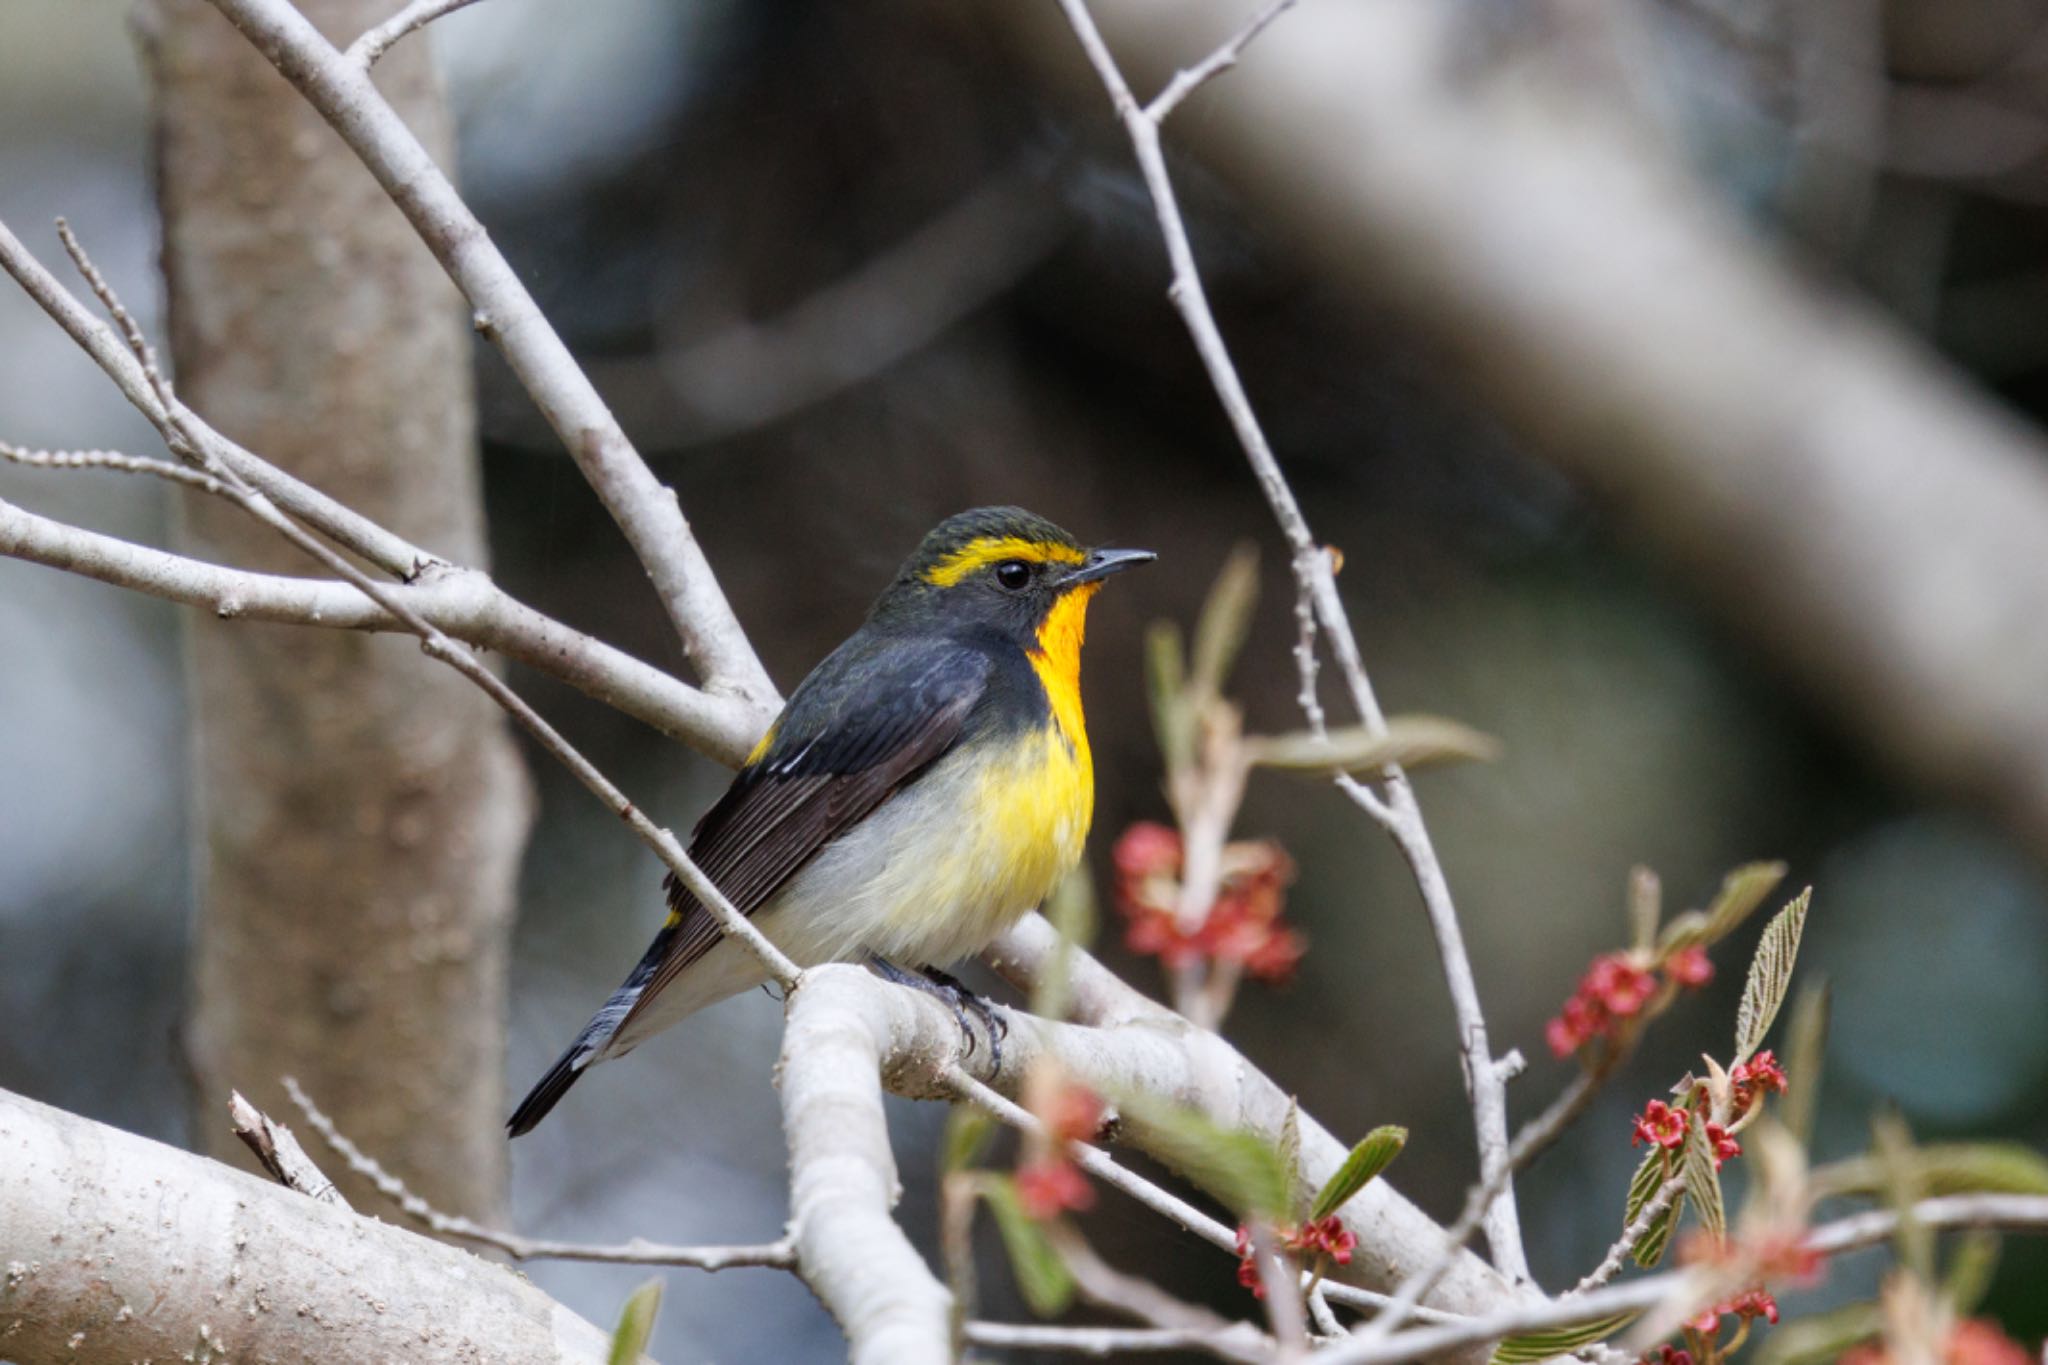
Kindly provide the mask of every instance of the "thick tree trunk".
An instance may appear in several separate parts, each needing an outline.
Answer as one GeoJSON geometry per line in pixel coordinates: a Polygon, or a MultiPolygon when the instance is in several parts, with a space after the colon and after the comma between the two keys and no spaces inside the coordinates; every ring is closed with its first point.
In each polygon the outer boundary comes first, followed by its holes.
{"type": "MultiPolygon", "coordinates": [[[[193,625],[188,656],[196,727],[194,832],[202,866],[189,1033],[204,1150],[225,1155],[237,1147],[218,1114],[231,1085],[276,1109],[280,1074],[294,1073],[347,1130],[436,1204],[487,1217],[502,1206],[505,1172],[502,1081],[507,933],[531,800],[516,753],[496,711],[473,687],[402,640],[203,620],[193,625]]],[[[159,177],[172,349],[181,397],[225,432],[355,508],[461,563],[485,558],[465,317],[457,294],[386,196],[305,101],[204,0],[152,0],[140,16],[155,78],[159,177]]],[[[273,571],[306,572],[299,554],[226,502],[195,495],[185,503],[186,548],[205,557],[273,571]]],[[[450,119],[423,39],[391,52],[378,71],[396,106],[440,157],[450,151],[450,119]]],[[[342,42],[389,13],[390,0],[304,0],[309,18],[342,42]]]]}

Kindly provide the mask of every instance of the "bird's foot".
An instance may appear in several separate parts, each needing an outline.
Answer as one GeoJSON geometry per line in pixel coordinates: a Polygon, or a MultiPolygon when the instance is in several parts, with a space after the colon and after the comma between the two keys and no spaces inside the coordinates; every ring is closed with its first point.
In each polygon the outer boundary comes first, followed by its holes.
{"type": "Polygon", "coordinates": [[[975,1033],[969,1022],[969,1014],[980,1020],[988,1036],[992,1069],[999,1070],[1001,1065],[1001,1043],[1007,1032],[1007,1024],[992,1001],[975,992],[949,973],[928,965],[914,971],[904,969],[877,955],[871,955],[870,963],[882,978],[933,996],[949,1007],[959,1025],[966,1040],[966,1055],[972,1056],[976,1045],[975,1033]]]}

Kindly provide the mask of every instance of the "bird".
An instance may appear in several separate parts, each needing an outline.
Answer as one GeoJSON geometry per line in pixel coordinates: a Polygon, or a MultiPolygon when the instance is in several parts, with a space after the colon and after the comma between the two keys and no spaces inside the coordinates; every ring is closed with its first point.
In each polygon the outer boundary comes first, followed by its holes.
{"type": "MultiPolygon", "coordinates": [[[[806,676],[719,799],[696,824],[688,852],[710,881],[799,966],[868,959],[884,976],[948,994],[957,1017],[964,997],[992,1023],[987,1007],[937,968],[979,951],[1041,901],[1078,862],[1093,814],[1093,768],[1078,682],[1087,606],[1106,578],[1157,558],[1146,550],[1086,547],[1054,523],[1016,506],[975,508],[947,517],[924,537],[853,633],[806,676]]],[[[726,938],[707,909],[671,874],[664,883],[670,913],[636,966],[509,1117],[512,1138],[530,1131],[592,1065],[621,1057],[647,1038],[707,1006],[766,983],[768,973],[749,949],[726,938]]]]}

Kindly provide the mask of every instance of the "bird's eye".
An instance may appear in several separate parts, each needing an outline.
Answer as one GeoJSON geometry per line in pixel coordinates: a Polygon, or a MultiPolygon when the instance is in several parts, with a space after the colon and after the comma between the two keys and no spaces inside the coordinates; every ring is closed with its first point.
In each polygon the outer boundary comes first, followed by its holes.
{"type": "Polygon", "coordinates": [[[1029,565],[1025,561],[1012,559],[1003,561],[997,564],[994,570],[995,579],[1001,587],[1010,591],[1019,591],[1026,587],[1030,581],[1031,573],[1029,565]]]}

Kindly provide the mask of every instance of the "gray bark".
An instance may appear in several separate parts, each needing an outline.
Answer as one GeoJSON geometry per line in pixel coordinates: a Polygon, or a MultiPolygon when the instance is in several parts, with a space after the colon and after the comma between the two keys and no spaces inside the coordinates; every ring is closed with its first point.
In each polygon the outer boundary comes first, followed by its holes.
{"type": "MultiPolygon", "coordinates": [[[[276,1109],[280,1074],[295,1073],[344,1128],[436,1205],[487,1218],[501,1209],[506,1171],[502,1089],[507,939],[531,796],[501,717],[475,688],[404,641],[200,619],[190,626],[189,674],[196,719],[194,831],[202,868],[189,1031],[203,1149],[225,1156],[237,1147],[217,1113],[231,1086],[276,1109]]],[[[141,17],[155,82],[159,186],[172,351],[181,397],[222,430],[343,502],[458,563],[485,560],[465,311],[437,264],[356,158],[236,30],[203,0],[156,0],[141,17]]],[[[194,494],[185,501],[185,548],[199,556],[275,572],[305,572],[297,552],[229,504],[194,494]]],[[[439,157],[451,150],[450,121],[424,39],[394,49],[377,70],[394,103],[439,157]]],[[[308,0],[308,17],[342,42],[389,13],[388,0],[308,0]]]]}
{"type": "MultiPolygon", "coordinates": [[[[62,1361],[70,1365],[130,1365],[139,1361],[236,1361],[247,1365],[403,1361],[423,1365],[595,1365],[607,1358],[605,1335],[515,1274],[476,1256],[149,1140],[0,1091],[0,1229],[5,1229],[7,1260],[0,1267],[0,1355],[23,1362],[62,1361]]],[[[215,1106],[214,1126],[228,1131],[226,1100],[215,1106]]]]}

